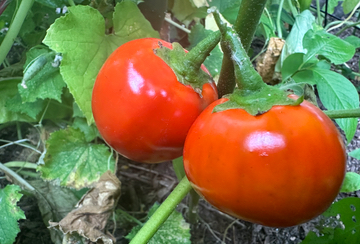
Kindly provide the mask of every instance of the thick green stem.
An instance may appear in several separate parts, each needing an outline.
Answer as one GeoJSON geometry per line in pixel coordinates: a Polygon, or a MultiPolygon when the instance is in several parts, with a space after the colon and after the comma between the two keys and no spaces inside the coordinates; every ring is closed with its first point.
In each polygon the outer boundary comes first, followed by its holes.
{"type": "MultiPolygon", "coordinates": [[[[234,24],[234,28],[240,38],[246,52],[249,50],[252,40],[265,6],[267,0],[242,0],[241,3],[237,18],[234,24]]],[[[218,87],[219,97],[233,92],[236,84],[235,79],[233,63],[231,59],[231,54],[227,53],[226,49],[223,44],[222,47],[224,54],[221,70],[218,83],[218,87]]]]}
{"type": "Polygon", "coordinates": [[[318,0],[316,0],[317,12],[318,19],[317,19],[319,27],[320,26],[322,26],[321,19],[321,14],[320,1],[318,0]]]}
{"type": "Polygon", "coordinates": [[[332,119],[347,118],[356,118],[360,117],[360,108],[356,108],[356,109],[336,110],[333,110],[323,111],[326,115],[332,119]]]}
{"type": "Polygon", "coordinates": [[[13,22],[9,28],[9,29],[0,47],[0,63],[1,65],[4,61],[14,42],[18,34],[27,14],[31,7],[32,7],[34,0],[22,0],[13,22]]]}
{"type": "MultiPolygon", "coordinates": [[[[189,210],[187,214],[187,218],[189,223],[193,224],[196,223],[197,219],[197,207],[199,199],[199,195],[192,189],[190,192],[189,197],[189,210]]],[[[185,177],[185,172],[183,162],[183,157],[180,157],[173,160],[172,161],[174,170],[178,180],[180,180],[179,181],[185,177]]]]}
{"type": "Polygon", "coordinates": [[[236,81],[239,89],[244,95],[250,92],[257,91],[266,86],[261,77],[255,70],[253,66],[241,41],[235,32],[235,30],[228,27],[222,22],[220,18],[219,13],[213,13],[217,24],[221,32],[222,36],[222,43],[227,51],[231,53],[231,57],[235,73],[236,81]]]}
{"type": "Polygon", "coordinates": [[[188,179],[184,177],[163,203],[160,206],[145,224],[131,241],[130,244],[146,244],[150,240],[162,223],[166,221],[166,220],[176,207],[192,188],[188,179]]]}
{"type": "Polygon", "coordinates": [[[241,40],[244,49],[248,52],[255,32],[259,23],[262,14],[267,0],[242,0],[238,14],[234,26],[235,31],[237,32],[241,40]]]}
{"type": "Polygon", "coordinates": [[[283,7],[284,0],[281,0],[279,4],[279,6],[277,16],[277,23],[278,37],[282,39],[282,36],[281,15],[283,7]]]}

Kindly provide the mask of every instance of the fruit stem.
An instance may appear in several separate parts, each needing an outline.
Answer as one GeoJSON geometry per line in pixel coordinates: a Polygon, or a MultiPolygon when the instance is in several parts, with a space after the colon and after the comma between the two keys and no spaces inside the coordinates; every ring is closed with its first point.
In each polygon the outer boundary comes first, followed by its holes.
{"type": "MultiPolygon", "coordinates": [[[[237,18],[234,24],[234,28],[236,32],[239,36],[246,52],[248,52],[251,43],[262,13],[266,4],[266,0],[242,0],[240,6],[237,18]]],[[[226,47],[222,43],[222,50],[224,51],[224,55],[222,63],[222,66],[218,82],[218,89],[219,97],[222,97],[224,95],[232,93],[236,85],[234,71],[233,63],[231,59],[231,55],[226,51],[226,47]]]]}
{"type": "Polygon", "coordinates": [[[156,232],[163,222],[168,218],[175,208],[182,200],[192,188],[188,179],[184,177],[166,199],[149,219],[143,226],[131,241],[130,244],[146,244],[152,237],[156,232]]]}
{"type": "Polygon", "coordinates": [[[254,91],[257,91],[266,86],[261,77],[255,70],[242,44],[240,39],[235,30],[229,27],[221,21],[220,16],[218,12],[214,12],[214,17],[222,35],[222,43],[230,53],[234,68],[236,80],[239,89],[245,95],[254,91]]]}

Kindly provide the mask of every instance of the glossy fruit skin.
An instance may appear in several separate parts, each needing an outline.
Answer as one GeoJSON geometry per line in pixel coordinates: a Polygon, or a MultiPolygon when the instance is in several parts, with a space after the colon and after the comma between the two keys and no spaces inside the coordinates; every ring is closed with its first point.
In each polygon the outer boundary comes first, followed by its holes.
{"type": "MultiPolygon", "coordinates": [[[[154,49],[159,48],[159,43],[166,47],[171,48],[171,44],[156,38],[145,38],[131,41],[124,44],[112,53],[102,67],[96,79],[92,96],[92,109],[95,121],[100,133],[105,141],[118,152],[122,155],[134,161],[149,163],[157,163],[173,159],[182,155],[183,147],[188,130],[196,118],[207,106],[218,98],[216,85],[212,83],[203,84],[202,97],[191,87],[180,83],[172,69],[160,58],[154,54],[154,49]]],[[[201,68],[207,72],[206,67],[201,68]]]]}
{"type": "Polygon", "coordinates": [[[222,98],[205,109],[196,120],[189,131],[184,148],[184,165],[186,174],[194,189],[216,208],[235,217],[251,222],[273,227],[288,227],[303,223],[319,215],[327,209],[338,194],[344,178],[346,166],[346,156],[343,142],[339,133],[333,122],[319,109],[305,100],[300,106],[274,106],[266,113],[256,116],[252,116],[242,109],[232,109],[216,113],[212,113],[213,108],[228,99],[222,98]]]}

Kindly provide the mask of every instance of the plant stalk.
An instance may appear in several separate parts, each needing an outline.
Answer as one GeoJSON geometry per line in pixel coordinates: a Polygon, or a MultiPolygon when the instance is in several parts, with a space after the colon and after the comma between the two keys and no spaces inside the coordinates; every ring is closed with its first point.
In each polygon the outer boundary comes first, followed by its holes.
{"type": "MultiPolygon", "coordinates": [[[[238,14],[235,22],[233,27],[239,36],[246,52],[248,52],[255,32],[261,16],[265,7],[266,0],[242,0],[238,14]]],[[[226,50],[222,43],[222,48],[224,52],[224,58],[223,56],[222,66],[218,82],[218,89],[219,97],[233,92],[236,84],[235,79],[233,63],[231,59],[231,55],[226,50]]]]}
{"type": "Polygon", "coordinates": [[[331,110],[323,111],[328,117],[332,119],[349,118],[359,118],[360,116],[360,108],[355,108],[357,109],[353,109],[335,110],[331,110]]]}
{"type": "Polygon", "coordinates": [[[35,188],[30,185],[30,184],[17,174],[13,171],[5,166],[1,163],[0,164],[0,170],[7,174],[15,180],[18,184],[27,189],[31,192],[35,191],[35,188]]]}
{"type": "Polygon", "coordinates": [[[130,244],[146,244],[152,237],[156,232],[163,222],[168,218],[175,208],[192,188],[188,179],[184,177],[166,199],[149,219],[139,231],[136,235],[131,241],[130,244]]]}
{"type": "Polygon", "coordinates": [[[316,4],[317,14],[318,19],[317,19],[319,27],[320,26],[322,26],[321,21],[321,14],[320,1],[318,0],[316,0],[316,4]]]}
{"type": "Polygon", "coordinates": [[[20,4],[19,8],[15,16],[14,20],[10,26],[8,31],[0,47],[0,63],[1,65],[4,61],[14,42],[17,36],[26,17],[28,12],[31,8],[33,4],[34,0],[22,0],[20,4]]]}
{"type": "Polygon", "coordinates": [[[281,0],[279,4],[279,6],[277,16],[277,23],[278,37],[282,39],[282,35],[281,20],[281,15],[283,7],[284,0],[281,0]]]}

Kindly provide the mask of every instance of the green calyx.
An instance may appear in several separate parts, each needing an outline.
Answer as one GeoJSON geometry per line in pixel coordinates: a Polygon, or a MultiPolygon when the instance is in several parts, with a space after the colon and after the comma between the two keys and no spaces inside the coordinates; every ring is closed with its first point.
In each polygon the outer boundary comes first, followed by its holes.
{"type": "Polygon", "coordinates": [[[208,73],[201,69],[201,65],[205,60],[212,50],[218,43],[220,40],[220,32],[215,32],[214,34],[209,36],[188,52],[185,51],[180,44],[176,43],[172,43],[172,49],[167,48],[161,45],[160,44],[160,48],[154,50],[155,54],[164,60],[172,69],[177,77],[178,81],[185,85],[190,85],[200,96],[201,94],[203,85],[207,83],[214,82],[212,78],[208,73]]]}
{"type": "Polygon", "coordinates": [[[246,52],[236,31],[222,22],[218,13],[214,12],[214,16],[222,36],[221,42],[230,52],[232,62],[233,62],[237,86],[237,89],[233,92],[235,93],[225,96],[230,100],[222,104],[217,105],[212,112],[218,112],[230,109],[240,108],[245,110],[250,114],[254,116],[262,114],[266,112],[276,105],[290,105],[294,106],[298,105],[304,100],[302,95],[297,99],[295,100],[288,97],[290,93],[273,86],[270,86],[264,83],[261,76],[256,72],[246,52]]]}
{"type": "Polygon", "coordinates": [[[289,93],[283,91],[275,87],[269,86],[267,85],[262,88],[256,92],[244,95],[244,92],[236,88],[232,94],[223,97],[230,99],[224,103],[217,105],[213,110],[213,112],[219,112],[230,109],[244,109],[250,114],[254,116],[263,114],[270,110],[273,106],[278,105],[287,105],[296,106],[301,104],[303,100],[303,96],[299,97],[295,100],[288,97],[289,93]]]}

